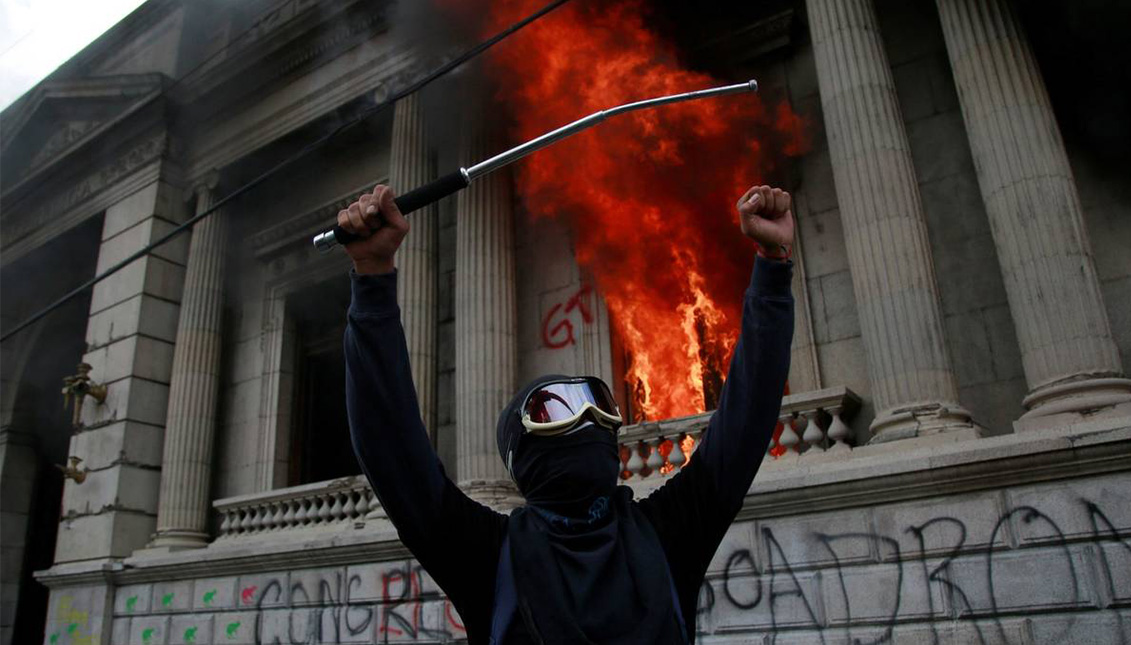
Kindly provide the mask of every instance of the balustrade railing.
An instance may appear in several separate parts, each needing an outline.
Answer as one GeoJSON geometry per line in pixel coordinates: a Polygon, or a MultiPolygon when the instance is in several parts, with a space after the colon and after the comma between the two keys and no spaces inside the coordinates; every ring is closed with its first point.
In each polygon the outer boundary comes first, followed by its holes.
{"type": "MultiPolygon", "coordinates": [[[[379,502],[363,476],[353,476],[322,482],[217,500],[212,504],[221,517],[217,541],[251,537],[263,537],[286,531],[334,529],[383,516],[379,502]]],[[[852,435],[844,421],[859,407],[860,398],[845,386],[790,395],[784,398],[780,416],[781,431],[768,448],[768,460],[808,459],[821,454],[835,455],[852,451],[852,435]]],[[[619,438],[623,480],[658,478],[672,474],[691,460],[711,415],[707,413],[690,417],[638,424],[622,429],[619,438]]]]}
{"type": "Polygon", "coordinates": [[[340,529],[380,511],[380,504],[363,476],[355,476],[248,495],[215,500],[213,506],[221,517],[217,540],[256,536],[265,536],[282,531],[309,529],[340,529]]]}
{"type": "MultiPolygon", "coordinates": [[[[825,453],[835,454],[852,451],[852,435],[845,422],[859,407],[860,397],[844,386],[794,394],[784,397],[779,420],[781,432],[768,446],[768,457],[772,459],[808,458],[825,453]]],[[[623,428],[619,439],[623,481],[670,475],[690,461],[708,422],[710,413],[658,422],[646,422],[623,428]]]]}

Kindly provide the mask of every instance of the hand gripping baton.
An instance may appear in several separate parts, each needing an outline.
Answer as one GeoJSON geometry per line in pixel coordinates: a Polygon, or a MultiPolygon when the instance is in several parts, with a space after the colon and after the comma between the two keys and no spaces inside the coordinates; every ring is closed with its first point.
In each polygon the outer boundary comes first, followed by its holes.
{"type": "MultiPolygon", "coordinates": [[[[757,81],[751,80],[743,83],[659,97],[618,106],[597,112],[539,136],[470,167],[462,167],[427,184],[395,198],[394,202],[400,211],[405,215],[431,204],[468,186],[477,178],[503,167],[555,142],[596,125],[608,118],[619,114],[678,102],[757,90],[757,81]]],[[[314,245],[320,250],[325,251],[337,244],[347,244],[360,238],[335,225],[332,229],[324,231],[313,238],[314,245]]]]}

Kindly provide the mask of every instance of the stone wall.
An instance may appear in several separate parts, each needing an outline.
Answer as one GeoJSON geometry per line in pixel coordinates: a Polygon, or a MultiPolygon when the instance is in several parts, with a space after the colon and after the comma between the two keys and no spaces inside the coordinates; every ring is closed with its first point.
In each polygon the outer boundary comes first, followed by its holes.
{"type": "MultiPolygon", "coordinates": [[[[700,593],[696,626],[701,643],[779,642],[786,643],[1131,643],[1131,508],[1126,503],[1131,477],[1124,447],[1131,431],[1115,422],[1064,438],[1064,432],[1035,431],[1011,436],[898,451],[883,447],[856,449],[847,460],[767,461],[711,563],[700,593]],[[924,485],[928,468],[937,481],[924,485]]],[[[102,633],[115,645],[307,643],[454,642],[464,638],[463,621],[429,575],[403,550],[386,520],[346,522],[336,529],[280,531],[218,540],[204,550],[158,558],[129,558],[121,565],[81,574],[59,571],[53,588],[46,644],[99,642],[102,633]],[[91,583],[93,573],[110,585],[91,583]]],[[[664,481],[652,479],[633,486],[640,497],[664,481]]]]}

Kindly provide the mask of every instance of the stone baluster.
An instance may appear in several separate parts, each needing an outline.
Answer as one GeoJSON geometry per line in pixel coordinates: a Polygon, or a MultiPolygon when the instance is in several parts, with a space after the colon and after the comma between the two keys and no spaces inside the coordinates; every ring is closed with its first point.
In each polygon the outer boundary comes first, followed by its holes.
{"type": "Polygon", "coordinates": [[[673,467],[675,469],[677,469],[685,463],[686,459],[681,447],[681,443],[685,435],[682,434],[678,434],[671,437],[672,448],[667,460],[673,467]]]}
{"type": "Polygon", "coordinates": [[[967,412],[957,405],[957,389],[944,337],[937,287],[918,186],[889,66],[871,0],[807,0],[819,86],[838,200],[842,218],[877,415],[871,427],[873,441],[884,441],[945,431],[960,431],[975,437],[978,433],[967,412]]]}
{"type": "Polygon", "coordinates": [[[806,426],[802,434],[801,439],[807,446],[805,452],[806,456],[825,452],[825,448],[823,445],[825,438],[824,432],[820,427],[818,423],[819,409],[804,410],[801,414],[806,420],[806,426]]]}
{"type": "Polygon", "coordinates": [[[844,408],[841,404],[831,407],[827,410],[831,418],[830,425],[827,434],[829,439],[836,443],[829,447],[829,452],[839,452],[852,450],[847,441],[850,436],[850,430],[841,418],[841,414],[844,408]]]}
{"type": "Polygon", "coordinates": [[[938,0],[942,26],[981,190],[997,250],[1030,394],[1022,401],[1028,411],[1022,419],[1067,412],[1076,413],[1131,402],[1131,381],[1123,377],[1123,366],[1108,321],[1084,223],[1081,204],[1064,145],[1040,72],[1012,4],[1006,0],[938,0]]]}
{"type": "Polygon", "coordinates": [[[630,477],[640,477],[645,464],[644,460],[641,456],[642,442],[635,442],[629,444],[630,452],[630,457],[625,467],[630,473],[630,477]]]}
{"type": "Polygon", "coordinates": [[[654,475],[661,475],[660,470],[664,463],[664,459],[661,453],[660,448],[663,441],[663,437],[658,437],[647,441],[649,455],[646,462],[649,472],[649,476],[654,475]]]}
{"type": "Polygon", "coordinates": [[[782,456],[792,455],[796,456],[799,452],[800,446],[800,438],[797,434],[793,426],[793,412],[789,412],[779,415],[779,421],[783,428],[778,440],[778,444],[786,451],[782,456]]]}

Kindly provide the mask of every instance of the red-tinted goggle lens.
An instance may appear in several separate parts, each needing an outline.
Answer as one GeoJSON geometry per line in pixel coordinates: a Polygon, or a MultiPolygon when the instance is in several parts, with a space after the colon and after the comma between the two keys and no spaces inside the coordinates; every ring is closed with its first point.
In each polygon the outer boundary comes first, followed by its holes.
{"type": "Polygon", "coordinates": [[[528,397],[523,411],[534,423],[548,423],[570,419],[579,413],[587,402],[598,409],[610,415],[620,416],[615,400],[605,384],[598,379],[587,379],[582,381],[551,383],[542,386],[532,392],[528,397]]]}

